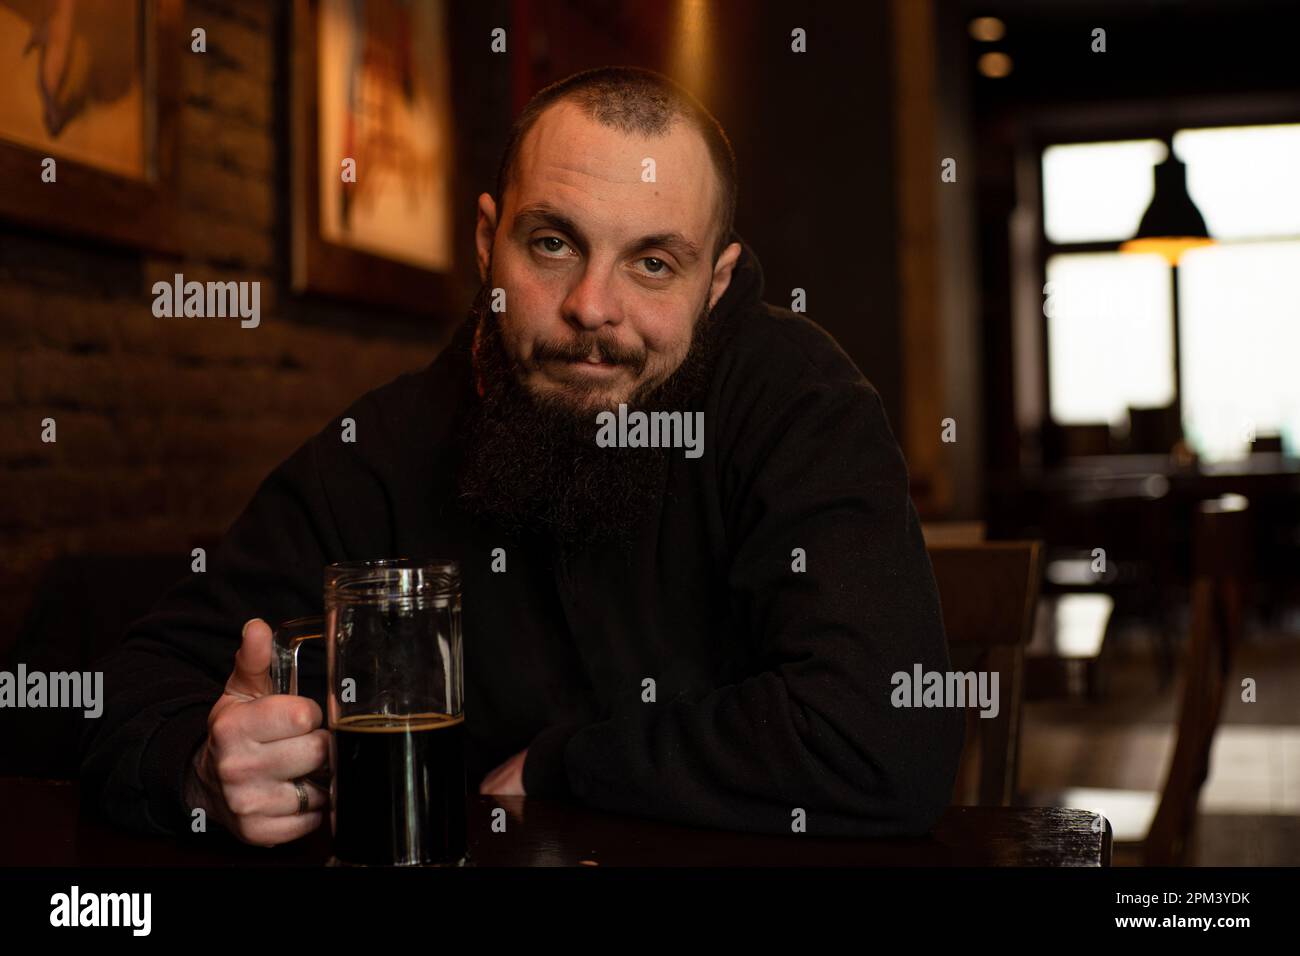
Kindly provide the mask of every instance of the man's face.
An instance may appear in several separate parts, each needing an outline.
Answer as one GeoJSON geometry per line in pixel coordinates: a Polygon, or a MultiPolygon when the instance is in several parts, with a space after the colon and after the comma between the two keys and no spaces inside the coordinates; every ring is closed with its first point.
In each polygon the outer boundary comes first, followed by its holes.
{"type": "Polygon", "coordinates": [[[711,260],[718,181],[707,149],[700,134],[680,120],[664,137],[648,138],[616,132],[587,117],[576,105],[562,101],[543,113],[522,142],[516,172],[500,211],[489,196],[481,196],[477,238],[481,276],[506,292],[506,310],[499,315],[502,341],[521,384],[535,396],[550,398],[581,414],[635,400],[666,380],[686,357],[694,326],[724,292],[741,247],[733,242],[715,264],[711,260]],[[648,159],[654,162],[655,182],[642,181],[648,159]]]}

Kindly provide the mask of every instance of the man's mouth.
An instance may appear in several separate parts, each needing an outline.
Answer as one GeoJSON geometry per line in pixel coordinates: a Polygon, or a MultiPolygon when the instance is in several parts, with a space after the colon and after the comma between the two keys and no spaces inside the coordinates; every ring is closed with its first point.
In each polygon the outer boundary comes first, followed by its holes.
{"type": "Polygon", "coordinates": [[[620,367],[622,363],[605,360],[599,351],[593,351],[589,356],[578,358],[567,358],[550,360],[554,363],[572,369],[580,369],[584,371],[610,371],[620,367]]]}

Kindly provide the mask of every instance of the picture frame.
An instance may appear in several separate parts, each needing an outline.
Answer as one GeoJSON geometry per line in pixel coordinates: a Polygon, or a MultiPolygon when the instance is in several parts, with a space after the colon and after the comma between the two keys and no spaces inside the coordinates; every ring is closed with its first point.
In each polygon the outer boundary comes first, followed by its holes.
{"type": "Polygon", "coordinates": [[[295,0],[291,25],[290,106],[291,160],[291,288],[295,293],[322,295],[414,313],[454,314],[460,290],[456,278],[462,254],[457,252],[456,161],[447,4],[441,0],[408,5],[397,0],[295,0]],[[441,16],[442,32],[425,23],[386,23],[383,19],[408,15],[414,18],[441,16]],[[355,10],[363,10],[368,18],[365,38],[356,36],[355,10]],[[350,149],[335,146],[330,131],[347,130],[350,149]],[[342,162],[353,159],[355,180],[344,183],[342,162]],[[347,214],[364,210],[369,202],[370,217],[341,222],[347,214]],[[365,95],[361,108],[354,110],[355,97],[365,95]],[[401,49],[386,49],[389,40],[401,49]],[[380,146],[368,146],[367,135],[380,146]]]}
{"type": "Polygon", "coordinates": [[[114,32],[113,24],[74,22],[80,8],[72,7],[74,23],[60,31],[49,23],[26,23],[11,11],[0,23],[0,40],[13,68],[0,121],[0,175],[8,186],[0,192],[0,217],[39,228],[172,254],[179,251],[176,192],[182,54],[186,48],[183,32],[183,0],[136,0],[119,8],[100,8],[122,28],[114,32]],[[52,167],[55,180],[44,181],[42,173],[52,167]],[[65,64],[63,69],[47,66],[49,60],[65,64]],[[137,54],[123,56],[123,47],[137,54]],[[132,144],[138,134],[138,151],[132,144]]]}

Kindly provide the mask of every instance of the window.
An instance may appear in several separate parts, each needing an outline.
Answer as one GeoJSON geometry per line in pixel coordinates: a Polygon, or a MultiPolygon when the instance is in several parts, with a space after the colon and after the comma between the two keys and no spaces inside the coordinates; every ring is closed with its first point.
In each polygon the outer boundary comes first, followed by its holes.
{"type": "Polygon", "coordinates": [[[1300,372],[1294,366],[1300,353],[1300,126],[1288,125],[1181,130],[1171,139],[1174,152],[1187,166],[1188,189],[1217,244],[1188,251],[1178,266],[1177,338],[1171,273],[1163,258],[1119,253],[1119,244],[1133,235],[1152,195],[1152,166],[1165,158],[1167,147],[1158,139],[1053,145],[1043,151],[1043,232],[1047,242],[1045,303],[1051,418],[1061,424],[1107,422],[1122,429],[1130,406],[1170,405],[1179,387],[1184,432],[1190,444],[1207,460],[1231,458],[1246,453],[1255,434],[1280,433],[1286,452],[1300,454],[1300,372]]]}
{"type": "Polygon", "coordinates": [[[1128,406],[1167,406],[1174,398],[1173,337],[1170,272],[1164,258],[1154,255],[1124,255],[1108,252],[1057,255],[1048,260],[1045,309],[1048,323],[1050,402],[1055,420],[1061,423],[1107,422],[1118,427],[1126,423],[1128,406]]]}

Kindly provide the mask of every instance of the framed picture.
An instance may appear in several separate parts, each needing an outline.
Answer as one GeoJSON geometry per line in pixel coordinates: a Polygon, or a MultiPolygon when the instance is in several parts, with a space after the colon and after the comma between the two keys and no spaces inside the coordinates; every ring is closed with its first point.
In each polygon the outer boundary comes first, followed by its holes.
{"type": "Polygon", "coordinates": [[[292,284],[294,291],[329,295],[416,312],[451,310],[455,302],[456,240],[454,205],[455,152],[447,5],[445,0],[295,0],[291,96],[293,233],[292,238],[292,284]]]}
{"type": "Polygon", "coordinates": [[[182,0],[0,0],[0,71],[5,77],[5,93],[0,99],[0,173],[7,187],[0,191],[0,216],[73,234],[88,235],[165,252],[176,251],[174,169],[178,123],[180,56],[187,47],[181,24],[182,0]]]}

